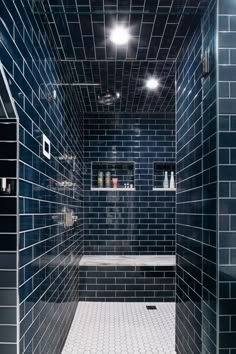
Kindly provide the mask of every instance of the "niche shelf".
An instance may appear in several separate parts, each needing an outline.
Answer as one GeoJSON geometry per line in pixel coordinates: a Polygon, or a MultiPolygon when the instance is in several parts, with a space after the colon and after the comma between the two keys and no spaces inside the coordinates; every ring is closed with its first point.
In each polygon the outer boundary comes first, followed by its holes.
{"type": "Polygon", "coordinates": [[[135,191],[134,168],[134,162],[92,162],[91,169],[91,191],[124,191],[126,192],[131,191],[135,191]],[[110,172],[111,178],[111,187],[105,187],[105,178],[106,172],[110,172]],[[98,176],[99,172],[103,172],[103,187],[98,187],[98,176]],[[118,183],[117,188],[113,188],[112,179],[114,177],[118,178],[118,183]],[[129,186],[126,189],[125,184],[129,186]]]}
{"type": "Polygon", "coordinates": [[[164,188],[163,185],[165,171],[169,172],[168,173],[168,179],[170,183],[170,178],[172,170],[174,172],[174,176],[175,182],[176,183],[175,164],[175,162],[169,161],[167,162],[154,162],[154,166],[153,170],[154,174],[153,179],[153,191],[161,191],[172,192],[176,191],[176,188],[164,188]]]}
{"type": "Polygon", "coordinates": [[[101,188],[91,187],[91,191],[114,191],[112,192],[119,191],[124,191],[126,192],[131,191],[135,191],[135,188],[118,188],[120,187],[116,188],[101,188]]]}

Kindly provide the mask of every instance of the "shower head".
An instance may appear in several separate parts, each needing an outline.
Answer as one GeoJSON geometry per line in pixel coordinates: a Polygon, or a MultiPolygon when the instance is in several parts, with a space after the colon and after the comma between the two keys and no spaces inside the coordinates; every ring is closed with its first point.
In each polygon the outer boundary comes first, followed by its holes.
{"type": "Polygon", "coordinates": [[[112,93],[109,91],[107,91],[106,94],[102,95],[103,96],[98,96],[98,103],[100,104],[109,106],[116,103],[120,97],[120,95],[117,91],[117,93],[112,93]]]}

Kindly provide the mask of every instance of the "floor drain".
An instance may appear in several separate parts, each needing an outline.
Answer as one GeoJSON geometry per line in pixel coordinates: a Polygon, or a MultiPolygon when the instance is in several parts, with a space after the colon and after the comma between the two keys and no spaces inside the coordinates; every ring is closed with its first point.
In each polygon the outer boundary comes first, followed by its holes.
{"type": "Polygon", "coordinates": [[[147,307],[146,305],[147,310],[156,310],[157,309],[156,306],[152,305],[148,305],[147,307]]]}

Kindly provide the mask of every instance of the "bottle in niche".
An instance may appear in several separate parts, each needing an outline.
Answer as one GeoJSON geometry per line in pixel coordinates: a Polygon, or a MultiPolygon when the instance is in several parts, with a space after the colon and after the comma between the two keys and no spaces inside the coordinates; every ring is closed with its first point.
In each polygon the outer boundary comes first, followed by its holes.
{"type": "Polygon", "coordinates": [[[175,187],[175,186],[174,171],[171,171],[170,184],[170,189],[174,189],[175,187]]]}
{"type": "Polygon", "coordinates": [[[112,180],[113,184],[113,188],[117,188],[118,186],[118,178],[117,177],[113,177],[112,180]]]}
{"type": "Polygon", "coordinates": [[[7,193],[11,194],[11,184],[8,184],[7,191],[7,193]]]}
{"type": "Polygon", "coordinates": [[[169,188],[168,176],[168,172],[166,170],[164,174],[163,188],[169,188]]]}
{"type": "Polygon", "coordinates": [[[105,175],[105,186],[106,188],[110,188],[111,186],[111,174],[108,170],[105,175]]]}
{"type": "Polygon", "coordinates": [[[103,173],[104,172],[100,171],[98,173],[98,188],[103,188],[103,173]]]}
{"type": "Polygon", "coordinates": [[[7,188],[7,179],[5,178],[1,178],[1,190],[2,192],[6,192],[7,188]]]}

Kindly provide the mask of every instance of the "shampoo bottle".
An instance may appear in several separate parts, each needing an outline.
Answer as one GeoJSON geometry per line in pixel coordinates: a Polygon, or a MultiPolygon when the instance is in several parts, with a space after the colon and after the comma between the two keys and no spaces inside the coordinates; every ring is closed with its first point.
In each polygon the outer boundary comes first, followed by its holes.
{"type": "Polygon", "coordinates": [[[104,172],[100,171],[98,173],[98,186],[99,188],[103,188],[103,173],[104,172]]]}
{"type": "Polygon", "coordinates": [[[108,172],[106,172],[105,177],[105,186],[106,188],[110,188],[111,186],[111,174],[108,170],[108,172]]]}
{"type": "Polygon", "coordinates": [[[175,171],[171,171],[170,185],[170,189],[174,189],[175,187],[174,172],[175,171]]]}
{"type": "Polygon", "coordinates": [[[168,173],[166,170],[164,174],[163,188],[168,188],[169,187],[168,178],[168,173]]]}

